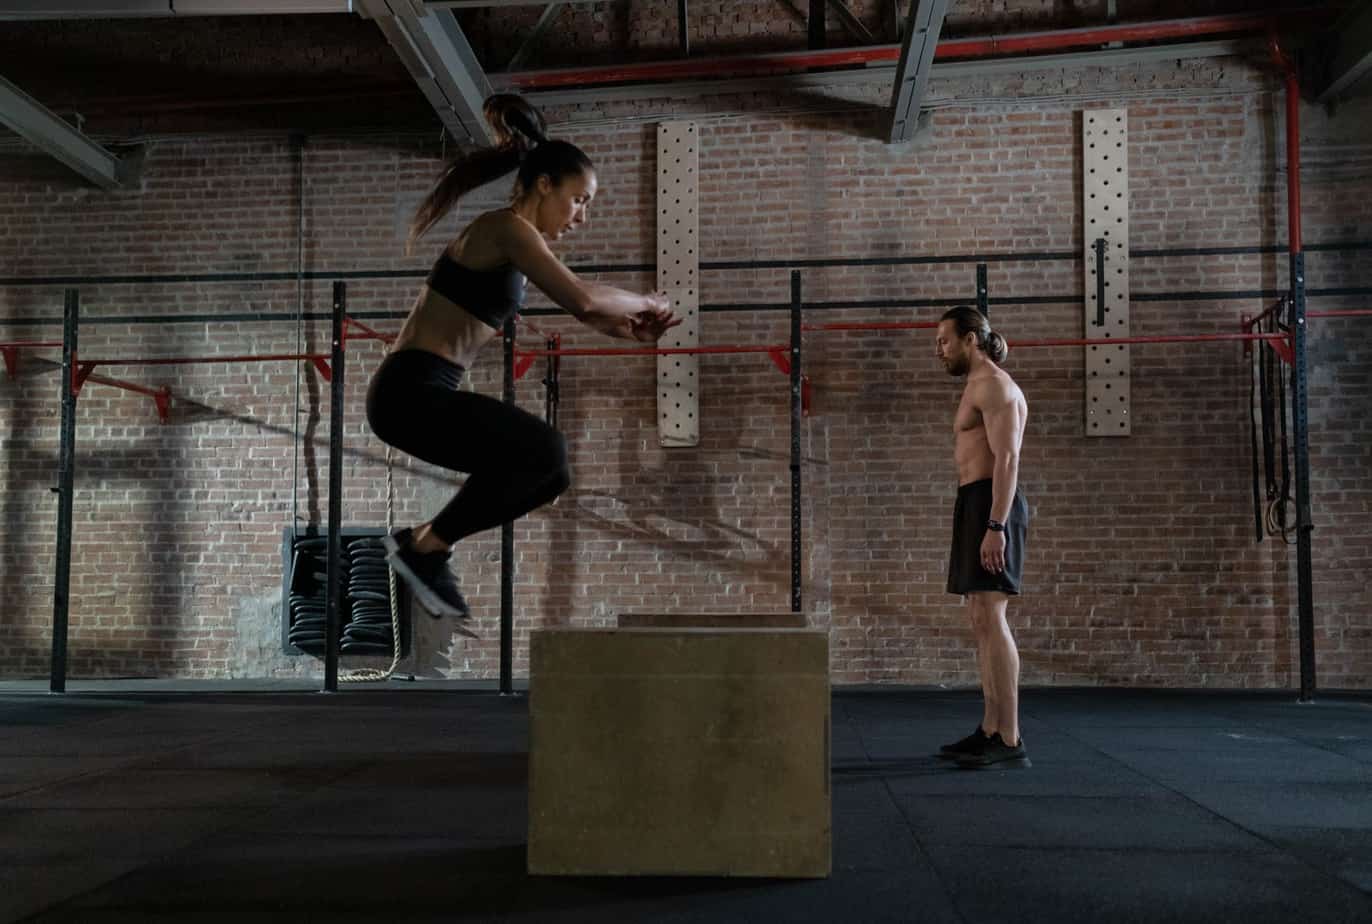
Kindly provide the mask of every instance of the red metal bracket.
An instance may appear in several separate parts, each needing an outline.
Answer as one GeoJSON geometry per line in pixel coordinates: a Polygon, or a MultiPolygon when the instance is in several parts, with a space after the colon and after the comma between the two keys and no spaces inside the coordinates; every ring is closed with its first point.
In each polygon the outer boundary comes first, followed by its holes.
{"type": "Polygon", "coordinates": [[[396,339],[396,335],[383,334],[368,326],[350,317],[344,316],[343,338],[344,342],[351,339],[356,340],[372,339],[390,343],[396,339]],[[348,330],[349,325],[358,329],[362,333],[349,335],[348,330]]]}
{"type": "Polygon", "coordinates": [[[1289,365],[1294,365],[1294,348],[1290,338],[1279,340],[1270,340],[1266,341],[1268,346],[1276,353],[1280,360],[1289,365]]]}
{"type": "Polygon", "coordinates": [[[324,382],[330,382],[332,377],[330,364],[329,360],[319,357],[311,357],[309,360],[312,364],[324,382]]]}
{"type": "Polygon", "coordinates": [[[156,389],[118,379],[91,374],[98,363],[91,363],[82,363],[74,373],[74,378],[80,376],[80,384],[75,385],[75,394],[79,394],[80,387],[88,382],[105,385],[147,396],[153,400],[160,422],[164,424],[168,422],[172,395],[168,386],[161,386],[156,389]]]}
{"type": "Polygon", "coordinates": [[[0,354],[2,354],[7,375],[11,378],[17,377],[19,362],[19,350],[26,349],[62,347],[63,343],[59,341],[16,341],[0,343],[0,354]]]}
{"type": "Polygon", "coordinates": [[[164,424],[168,423],[171,400],[171,395],[169,387],[163,386],[152,396],[156,407],[160,422],[164,424]]]}
{"type": "Polygon", "coordinates": [[[72,391],[73,395],[79,395],[83,386],[97,367],[98,363],[92,363],[74,362],[73,371],[72,391]]]}
{"type": "MultiPolygon", "coordinates": [[[[524,351],[516,347],[514,353],[516,358],[514,370],[514,378],[517,382],[524,376],[539,357],[550,357],[556,367],[560,367],[561,352],[561,335],[548,333],[544,350],[524,351]]],[[[532,330],[543,333],[532,325],[524,321],[532,330]]],[[[518,319],[523,322],[522,316],[518,319]]]]}
{"type": "Polygon", "coordinates": [[[514,377],[515,381],[519,381],[527,372],[538,358],[538,356],[527,352],[516,350],[515,355],[514,377]]]}

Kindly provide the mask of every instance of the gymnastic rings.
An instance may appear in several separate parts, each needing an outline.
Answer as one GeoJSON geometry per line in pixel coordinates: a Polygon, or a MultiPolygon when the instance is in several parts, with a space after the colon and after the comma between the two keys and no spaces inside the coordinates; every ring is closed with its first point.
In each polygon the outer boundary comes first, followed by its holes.
{"type": "Polygon", "coordinates": [[[1297,527],[1294,516],[1295,512],[1294,499],[1288,495],[1276,497],[1270,500],[1266,509],[1266,528],[1269,535],[1279,535],[1285,544],[1290,545],[1295,542],[1297,527]]]}

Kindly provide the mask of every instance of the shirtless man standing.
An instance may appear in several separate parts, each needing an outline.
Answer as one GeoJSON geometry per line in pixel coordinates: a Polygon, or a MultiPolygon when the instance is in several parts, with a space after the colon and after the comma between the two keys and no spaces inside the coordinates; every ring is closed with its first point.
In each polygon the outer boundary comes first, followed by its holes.
{"type": "Polygon", "coordinates": [[[987,318],[973,307],[957,306],[944,314],[938,327],[935,352],[949,374],[968,378],[954,421],[956,465],[959,477],[947,590],[966,598],[976,640],[979,671],[984,697],[983,720],[974,733],[941,749],[939,756],[971,769],[998,769],[1030,766],[1019,731],[1018,710],[1019,657],[1006,617],[1009,596],[1019,594],[1029,509],[1017,486],[1020,449],[1028,411],[1023,394],[1011,377],[999,367],[1009,350],[1004,338],[991,330],[987,318]]]}

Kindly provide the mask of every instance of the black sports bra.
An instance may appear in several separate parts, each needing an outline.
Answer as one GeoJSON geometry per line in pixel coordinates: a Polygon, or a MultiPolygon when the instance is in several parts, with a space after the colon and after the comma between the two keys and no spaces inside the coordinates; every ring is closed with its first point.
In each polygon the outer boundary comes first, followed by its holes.
{"type": "Polygon", "coordinates": [[[527,278],[511,265],[483,271],[474,270],[455,261],[445,251],[437,259],[426,280],[428,287],[463,308],[489,326],[498,330],[523,307],[527,278]]]}

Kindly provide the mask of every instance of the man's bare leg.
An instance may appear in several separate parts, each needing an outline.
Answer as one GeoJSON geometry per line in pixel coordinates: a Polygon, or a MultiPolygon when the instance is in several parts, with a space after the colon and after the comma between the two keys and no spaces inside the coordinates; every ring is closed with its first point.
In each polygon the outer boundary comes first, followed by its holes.
{"type": "Polygon", "coordinates": [[[981,592],[969,595],[969,606],[976,635],[986,706],[983,728],[987,735],[999,732],[1003,741],[1013,748],[1020,740],[1018,717],[1018,684],[1020,665],[1017,649],[1006,618],[1008,596],[1002,593],[981,592]]]}
{"type": "Polygon", "coordinates": [[[972,619],[975,636],[976,652],[984,704],[981,726],[983,733],[988,737],[998,730],[998,714],[996,706],[996,699],[988,657],[988,647],[983,638],[983,633],[978,624],[978,614],[976,600],[977,595],[970,595],[968,599],[969,613],[972,619]]]}

